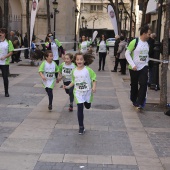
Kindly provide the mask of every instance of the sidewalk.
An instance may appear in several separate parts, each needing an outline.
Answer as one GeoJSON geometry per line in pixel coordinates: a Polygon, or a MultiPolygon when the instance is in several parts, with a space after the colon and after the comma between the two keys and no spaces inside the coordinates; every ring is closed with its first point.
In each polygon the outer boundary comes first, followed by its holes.
{"type": "MultiPolygon", "coordinates": [[[[131,105],[129,98],[129,75],[121,76],[120,73],[113,73],[109,71],[113,68],[113,58],[108,55],[105,71],[98,72],[98,57],[96,56],[95,62],[90,66],[97,74],[97,91],[94,97],[94,101],[90,110],[84,110],[86,133],[82,136],[78,135],[78,127],[76,110],[76,106],[74,103],[74,112],[68,112],[68,98],[63,89],[59,88],[61,83],[56,86],[54,90],[54,96],[53,111],[49,112],[47,106],[48,100],[45,91],[42,87],[40,78],[37,72],[38,67],[22,66],[18,66],[14,64],[10,66],[10,72],[21,74],[15,78],[10,78],[10,98],[5,98],[3,92],[3,85],[1,80],[0,85],[0,170],[80,170],[78,169],[87,170],[170,170],[170,117],[165,116],[162,112],[145,111],[142,113],[137,112],[131,105]]],[[[148,102],[152,101],[159,102],[159,91],[148,90],[148,102]]],[[[22,62],[26,62],[24,59],[22,62]]]]}

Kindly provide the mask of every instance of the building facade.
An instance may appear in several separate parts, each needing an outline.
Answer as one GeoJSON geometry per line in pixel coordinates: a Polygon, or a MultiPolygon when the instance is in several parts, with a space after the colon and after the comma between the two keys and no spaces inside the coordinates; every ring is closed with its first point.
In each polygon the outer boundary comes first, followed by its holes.
{"type": "MultiPolygon", "coordinates": [[[[98,34],[105,34],[109,39],[109,37],[113,37],[115,36],[114,29],[111,22],[107,12],[107,7],[109,3],[109,1],[107,0],[82,0],[81,3],[81,14],[79,22],[79,27],[81,34],[85,34],[87,36],[91,37],[94,30],[96,30],[100,33],[98,34]]],[[[142,12],[139,12],[138,1],[139,0],[135,0],[134,2],[133,9],[133,14],[134,12],[133,19],[134,21],[132,25],[133,29],[132,30],[132,36],[137,36],[139,31],[138,32],[140,25],[142,12]]],[[[130,20],[128,16],[124,13],[124,9],[121,11],[120,9],[119,14],[119,19],[120,17],[119,23],[121,26],[121,30],[124,32],[126,32],[126,36],[128,37],[130,29],[130,20]]],[[[129,13],[131,6],[131,1],[129,0],[124,0],[123,2],[126,9],[129,13]]]]}
{"type": "MultiPolygon", "coordinates": [[[[62,42],[70,42],[74,40],[75,32],[75,10],[77,1],[75,0],[58,0],[58,9],[59,13],[57,14],[56,15],[56,22],[55,20],[56,26],[56,38],[57,38],[62,42]]],[[[26,31],[27,33],[26,24],[26,0],[9,0],[9,26],[8,30],[19,30],[23,36],[26,31]]],[[[34,33],[36,36],[38,41],[38,38],[44,40],[48,32],[47,17],[46,0],[40,0],[39,3],[37,14],[35,22],[34,33]]],[[[50,18],[51,28],[51,32],[55,31],[54,30],[54,12],[52,2],[54,1],[50,0],[50,12],[51,20],[50,18]]],[[[1,28],[3,25],[4,4],[5,0],[0,0],[0,19],[1,17],[0,23],[1,28]]],[[[67,49],[72,48],[74,44],[69,44],[63,43],[63,46],[67,49]]],[[[31,0],[30,2],[30,12],[31,10],[31,0]]]]}

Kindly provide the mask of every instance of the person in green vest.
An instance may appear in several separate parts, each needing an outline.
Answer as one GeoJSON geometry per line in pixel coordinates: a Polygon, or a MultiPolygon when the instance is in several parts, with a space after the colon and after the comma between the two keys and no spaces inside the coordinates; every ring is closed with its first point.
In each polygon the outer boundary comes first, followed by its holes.
{"type": "Polygon", "coordinates": [[[9,85],[8,77],[9,73],[9,68],[10,56],[13,54],[14,48],[12,43],[9,39],[8,41],[8,36],[7,29],[3,28],[0,28],[0,70],[2,71],[2,75],[4,83],[5,95],[5,97],[9,97],[8,87],[9,85]]]}

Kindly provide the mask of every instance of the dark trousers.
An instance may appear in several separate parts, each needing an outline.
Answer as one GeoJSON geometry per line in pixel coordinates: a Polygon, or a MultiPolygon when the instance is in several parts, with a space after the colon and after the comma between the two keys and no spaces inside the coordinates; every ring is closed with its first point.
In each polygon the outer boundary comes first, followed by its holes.
{"type": "MultiPolygon", "coordinates": [[[[57,65],[58,67],[59,65],[59,60],[53,60],[57,65]]],[[[58,77],[58,73],[55,73],[55,77],[57,78],[58,77]]]]}
{"type": "Polygon", "coordinates": [[[145,66],[144,68],[138,71],[136,71],[130,70],[131,84],[131,95],[130,97],[132,102],[136,102],[136,104],[141,105],[143,105],[144,101],[145,101],[147,89],[148,73],[148,66],[145,66]],[[140,87],[139,88],[138,90],[138,83],[140,87]]]}
{"type": "Polygon", "coordinates": [[[1,70],[4,83],[4,86],[5,94],[9,93],[8,92],[8,87],[9,83],[8,79],[9,73],[9,65],[0,65],[0,70],[1,70]]]}
{"type": "Polygon", "coordinates": [[[103,71],[105,66],[106,54],[108,53],[104,52],[99,52],[99,70],[101,70],[101,64],[102,66],[103,71]]]}
{"type": "Polygon", "coordinates": [[[126,74],[126,59],[119,59],[121,67],[121,72],[122,74],[126,74]]]}
{"type": "Polygon", "coordinates": [[[46,87],[45,89],[48,95],[49,101],[49,105],[52,105],[53,97],[53,89],[49,88],[46,87]]]}
{"type": "Polygon", "coordinates": [[[24,51],[24,55],[25,59],[28,59],[29,57],[29,50],[27,49],[25,50],[24,51]]]}
{"type": "Polygon", "coordinates": [[[86,109],[90,109],[91,105],[91,103],[84,102],[86,103],[81,103],[77,104],[77,115],[78,119],[79,127],[84,127],[84,122],[83,124],[84,120],[84,112],[83,114],[84,107],[84,105],[86,109]]]}
{"type": "Polygon", "coordinates": [[[115,63],[114,70],[117,71],[117,69],[119,62],[119,58],[115,57],[115,63]]]}
{"type": "MultiPolygon", "coordinates": [[[[74,86],[69,89],[65,89],[65,92],[69,95],[70,99],[70,104],[72,104],[74,100],[74,97],[73,92],[74,86]]],[[[71,82],[69,80],[68,82],[64,82],[64,85],[68,86],[71,82]]]]}

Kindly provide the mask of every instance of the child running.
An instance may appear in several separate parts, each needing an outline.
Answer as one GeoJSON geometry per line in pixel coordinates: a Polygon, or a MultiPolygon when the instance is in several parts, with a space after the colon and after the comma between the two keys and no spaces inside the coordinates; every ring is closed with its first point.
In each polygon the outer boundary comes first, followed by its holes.
{"type": "Polygon", "coordinates": [[[47,50],[44,54],[45,61],[43,61],[39,68],[39,75],[41,76],[43,85],[47,93],[49,98],[49,103],[48,108],[51,112],[52,108],[53,94],[53,89],[55,85],[56,79],[56,73],[58,73],[59,69],[59,68],[53,60],[53,56],[52,51],[47,50]]]}
{"type": "MultiPolygon", "coordinates": [[[[71,83],[72,78],[71,75],[71,71],[76,67],[74,63],[72,63],[73,59],[73,54],[69,53],[64,56],[64,61],[59,67],[59,76],[58,80],[61,81],[59,80],[63,79],[63,83],[66,87],[67,86],[71,83]]],[[[65,89],[65,92],[69,95],[70,99],[69,111],[71,111],[69,112],[73,111],[73,104],[74,98],[73,91],[74,87],[73,86],[69,89],[65,89]]]]}
{"type": "Polygon", "coordinates": [[[87,54],[77,53],[75,56],[74,60],[77,67],[72,71],[72,81],[68,86],[64,86],[65,89],[69,89],[74,86],[74,95],[77,106],[77,114],[79,126],[79,134],[82,135],[85,133],[84,120],[84,113],[83,115],[84,105],[86,109],[90,109],[92,100],[93,100],[93,93],[97,92],[96,91],[96,75],[94,71],[90,68],[87,66],[89,65],[93,62],[94,58],[94,56],[87,54]]]}

